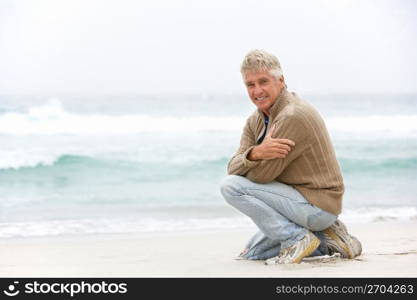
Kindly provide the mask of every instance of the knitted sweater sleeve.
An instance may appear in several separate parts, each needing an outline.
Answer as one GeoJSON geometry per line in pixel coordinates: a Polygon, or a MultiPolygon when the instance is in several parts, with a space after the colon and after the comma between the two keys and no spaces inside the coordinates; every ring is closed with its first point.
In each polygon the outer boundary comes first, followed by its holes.
{"type": "Polygon", "coordinates": [[[271,182],[277,178],[291,162],[298,158],[310,146],[311,140],[311,136],[304,123],[297,115],[285,115],[273,121],[275,122],[276,128],[272,136],[274,138],[284,138],[289,139],[295,142],[295,145],[285,158],[278,158],[270,160],[260,160],[258,164],[249,170],[245,175],[251,181],[259,183],[266,183],[271,182]]]}
{"type": "Polygon", "coordinates": [[[250,127],[251,119],[250,116],[247,120],[242,133],[239,148],[229,161],[227,170],[229,175],[240,175],[244,176],[249,170],[256,166],[260,164],[260,161],[251,161],[246,158],[248,154],[256,144],[255,137],[250,127]]]}

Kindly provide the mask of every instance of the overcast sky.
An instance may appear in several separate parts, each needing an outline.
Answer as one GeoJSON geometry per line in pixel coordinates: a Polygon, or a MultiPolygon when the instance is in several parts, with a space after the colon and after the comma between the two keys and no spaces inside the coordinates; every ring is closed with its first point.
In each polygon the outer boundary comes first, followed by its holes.
{"type": "Polygon", "coordinates": [[[244,56],[250,49],[261,48],[276,54],[281,62],[289,88],[303,93],[384,92],[417,92],[417,1],[398,0],[352,1],[339,0],[243,1],[212,0],[208,1],[176,0],[129,1],[81,0],[0,0],[0,94],[114,93],[244,93],[238,66],[244,56]]]}

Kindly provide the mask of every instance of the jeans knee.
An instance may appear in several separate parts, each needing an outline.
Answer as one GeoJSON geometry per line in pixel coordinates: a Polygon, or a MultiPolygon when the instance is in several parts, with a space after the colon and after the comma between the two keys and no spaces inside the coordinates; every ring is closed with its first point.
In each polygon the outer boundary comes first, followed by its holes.
{"type": "Polygon", "coordinates": [[[332,225],[337,218],[337,217],[328,213],[324,211],[323,211],[317,215],[311,216],[308,217],[308,221],[307,222],[308,228],[312,231],[321,231],[327,228],[332,225]]]}
{"type": "Polygon", "coordinates": [[[231,196],[235,196],[239,194],[239,186],[238,181],[242,178],[241,176],[233,175],[227,175],[220,183],[220,191],[223,196],[226,200],[227,202],[230,197],[231,196]]]}

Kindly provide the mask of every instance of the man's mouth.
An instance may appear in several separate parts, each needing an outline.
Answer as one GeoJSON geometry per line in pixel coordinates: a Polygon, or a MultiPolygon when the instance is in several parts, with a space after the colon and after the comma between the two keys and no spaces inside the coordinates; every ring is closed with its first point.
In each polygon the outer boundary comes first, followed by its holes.
{"type": "Polygon", "coordinates": [[[263,97],[255,97],[255,100],[258,101],[262,101],[268,98],[265,96],[263,97]]]}

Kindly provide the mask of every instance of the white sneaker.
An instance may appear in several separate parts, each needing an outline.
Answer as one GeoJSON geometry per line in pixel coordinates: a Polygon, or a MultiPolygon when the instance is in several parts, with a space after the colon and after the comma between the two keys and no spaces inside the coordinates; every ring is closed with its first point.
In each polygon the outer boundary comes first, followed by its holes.
{"type": "Polygon", "coordinates": [[[361,254],[362,248],[360,241],[355,237],[349,234],[346,227],[340,220],[336,220],[335,223],[328,228],[323,231],[326,241],[328,247],[331,254],[334,253],[340,253],[343,258],[347,258],[351,259],[361,254]]]}
{"type": "Polygon", "coordinates": [[[300,240],[292,246],[287,248],[283,249],[282,248],[279,256],[268,259],[268,260],[264,263],[268,265],[273,264],[283,264],[300,263],[303,258],[308,256],[314,252],[318,248],[320,244],[320,240],[309,230],[308,233],[300,240]]]}

